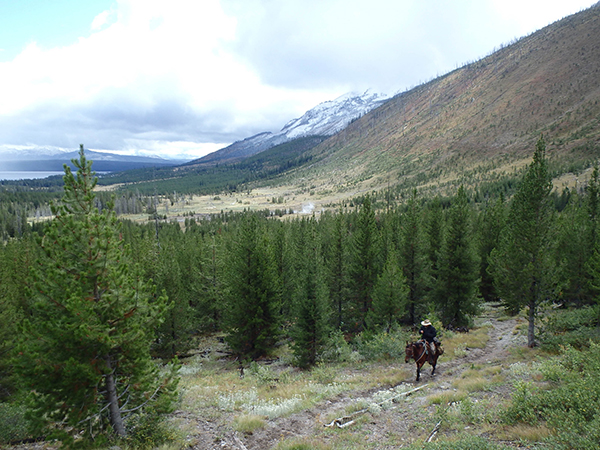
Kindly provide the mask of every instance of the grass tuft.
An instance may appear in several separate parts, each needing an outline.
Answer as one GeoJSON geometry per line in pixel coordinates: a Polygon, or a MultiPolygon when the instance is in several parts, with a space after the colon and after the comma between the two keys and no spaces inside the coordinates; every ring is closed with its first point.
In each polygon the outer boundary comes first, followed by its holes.
{"type": "Polygon", "coordinates": [[[459,402],[467,398],[467,394],[462,391],[444,391],[444,392],[433,394],[428,396],[427,399],[430,404],[437,405],[449,405],[453,403],[459,402]]]}
{"type": "Polygon", "coordinates": [[[552,432],[546,425],[542,424],[533,425],[523,424],[519,424],[513,426],[507,427],[502,434],[504,439],[511,440],[520,440],[532,442],[539,442],[551,436],[552,432]]]}
{"type": "Polygon", "coordinates": [[[471,376],[473,377],[461,378],[453,381],[452,385],[459,391],[472,392],[477,392],[485,390],[489,386],[490,382],[481,376],[471,376]]]}
{"type": "Polygon", "coordinates": [[[265,427],[266,421],[264,417],[251,414],[238,416],[234,420],[234,430],[247,434],[252,434],[255,430],[260,429],[265,427]]]}
{"type": "Polygon", "coordinates": [[[279,442],[274,448],[274,450],[329,450],[332,448],[330,446],[322,442],[309,438],[299,438],[295,437],[279,442]]]}

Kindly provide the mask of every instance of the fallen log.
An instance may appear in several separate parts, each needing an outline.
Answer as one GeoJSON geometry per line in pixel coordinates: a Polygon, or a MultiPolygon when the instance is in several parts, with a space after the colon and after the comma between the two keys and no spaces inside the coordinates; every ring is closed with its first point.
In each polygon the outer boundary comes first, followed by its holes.
{"type": "MultiPolygon", "coordinates": [[[[354,420],[350,420],[356,417],[369,411],[369,408],[364,408],[349,415],[334,419],[331,423],[323,425],[326,427],[331,427],[336,426],[339,428],[344,428],[354,423],[354,420]]],[[[409,395],[421,389],[425,388],[429,384],[425,384],[409,391],[398,394],[393,397],[376,404],[381,407],[385,402],[394,401],[398,398],[409,395]]]]}
{"type": "Polygon", "coordinates": [[[436,425],[430,434],[428,438],[425,442],[427,443],[431,442],[439,430],[441,425],[441,419],[436,425]]]}
{"type": "Polygon", "coordinates": [[[239,438],[238,436],[234,434],[233,437],[233,438],[236,443],[240,448],[242,450],[248,450],[247,448],[239,438]]]}

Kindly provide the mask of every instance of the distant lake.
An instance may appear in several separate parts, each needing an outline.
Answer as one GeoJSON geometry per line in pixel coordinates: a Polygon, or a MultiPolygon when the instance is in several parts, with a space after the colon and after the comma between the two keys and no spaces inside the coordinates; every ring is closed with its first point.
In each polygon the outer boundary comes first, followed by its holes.
{"type": "MultiPolygon", "coordinates": [[[[0,180],[10,180],[33,179],[41,179],[46,178],[52,176],[60,175],[60,176],[64,175],[64,171],[0,171],[0,180]]],[[[111,172],[105,171],[97,171],[96,175],[100,175],[109,173],[111,172]]]]}
{"type": "Polygon", "coordinates": [[[64,171],[0,171],[0,180],[9,180],[32,179],[40,179],[56,175],[64,175],[64,171]]]}

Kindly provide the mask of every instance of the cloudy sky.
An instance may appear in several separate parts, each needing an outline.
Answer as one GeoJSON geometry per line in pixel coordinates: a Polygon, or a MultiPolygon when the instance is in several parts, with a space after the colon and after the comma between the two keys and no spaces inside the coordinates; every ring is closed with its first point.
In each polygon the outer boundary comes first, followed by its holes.
{"type": "Polygon", "coordinates": [[[58,148],[76,151],[82,142],[86,148],[133,154],[198,157],[261,131],[279,131],[285,124],[321,102],[331,100],[350,91],[394,94],[488,54],[499,46],[592,5],[595,0],[195,0],[0,0],[0,153],[13,149],[58,148]]]}

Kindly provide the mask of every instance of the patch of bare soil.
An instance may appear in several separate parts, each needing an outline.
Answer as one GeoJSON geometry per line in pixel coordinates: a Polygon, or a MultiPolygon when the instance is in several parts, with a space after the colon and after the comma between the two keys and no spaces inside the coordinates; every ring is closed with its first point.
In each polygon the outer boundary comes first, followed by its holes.
{"type": "MultiPolygon", "coordinates": [[[[514,331],[517,324],[515,319],[499,320],[493,317],[493,311],[484,321],[490,321],[489,339],[484,349],[466,349],[466,355],[461,357],[441,355],[434,377],[428,364],[423,367],[420,382],[415,381],[416,369],[412,375],[401,383],[402,391],[409,391],[417,387],[422,387],[417,392],[398,400],[397,406],[374,413],[367,412],[343,429],[325,426],[335,418],[344,417],[353,405],[369,403],[378,390],[388,390],[396,386],[384,386],[365,392],[346,392],[306,410],[288,416],[267,421],[266,426],[249,434],[232,431],[231,423],[223,423],[223,418],[212,420],[181,411],[175,414],[189,431],[187,441],[192,449],[249,450],[260,450],[271,449],[283,440],[293,437],[308,439],[325,444],[336,439],[336,433],[354,433],[364,446],[377,449],[396,448],[417,441],[423,442],[431,434],[436,413],[436,405],[432,405],[426,397],[452,390],[452,382],[458,379],[463,371],[474,366],[501,365],[509,356],[509,348],[518,345],[524,345],[522,338],[514,331]]],[[[483,394],[501,400],[510,395],[510,390],[505,386],[483,394]]],[[[404,361],[393,361],[392,366],[404,365],[404,361]]],[[[416,366],[411,361],[411,368],[416,366]]]]}

